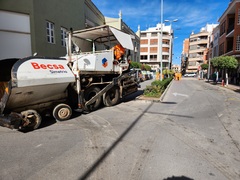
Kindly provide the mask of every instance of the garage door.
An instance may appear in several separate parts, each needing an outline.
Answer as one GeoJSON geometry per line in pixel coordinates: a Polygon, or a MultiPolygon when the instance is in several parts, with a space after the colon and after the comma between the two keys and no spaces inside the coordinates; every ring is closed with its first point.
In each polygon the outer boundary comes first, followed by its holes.
{"type": "Polygon", "coordinates": [[[4,11],[0,11],[0,61],[1,59],[12,58],[20,58],[24,57],[29,56],[32,54],[31,46],[30,25],[30,19],[29,15],[4,11]]]}

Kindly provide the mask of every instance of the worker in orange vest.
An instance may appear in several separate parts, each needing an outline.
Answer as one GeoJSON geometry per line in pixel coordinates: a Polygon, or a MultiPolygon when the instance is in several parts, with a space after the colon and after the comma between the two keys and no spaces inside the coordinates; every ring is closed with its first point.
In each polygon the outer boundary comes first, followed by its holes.
{"type": "Polygon", "coordinates": [[[121,60],[123,55],[125,54],[125,48],[123,48],[121,44],[118,44],[113,47],[115,59],[117,60],[121,60]]]}

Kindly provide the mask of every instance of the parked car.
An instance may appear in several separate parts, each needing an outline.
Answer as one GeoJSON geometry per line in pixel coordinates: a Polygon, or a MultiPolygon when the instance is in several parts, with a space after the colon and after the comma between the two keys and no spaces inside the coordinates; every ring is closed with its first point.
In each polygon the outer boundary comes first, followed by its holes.
{"type": "Polygon", "coordinates": [[[183,77],[196,77],[196,73],[187,73],[183,75],[185,76],[183,77]]]}
{"type": "Polygon", "coordinates": [[[187,76],[190,77],[196,77],[196,73],[191,73],[187,76]]]}
{"type": "Polygon", "coordinates": [[[144,80],[144,79],[141,69],[137,69],[135,68],[130,70],[133,71],[135,73],[135,77],[136,77],[138,82],[143,82],[144,80]]]}

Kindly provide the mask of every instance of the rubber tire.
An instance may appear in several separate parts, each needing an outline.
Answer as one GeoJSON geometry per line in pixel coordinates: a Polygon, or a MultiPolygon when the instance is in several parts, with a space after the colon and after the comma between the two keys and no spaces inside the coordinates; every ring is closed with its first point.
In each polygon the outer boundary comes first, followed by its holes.
{"type": "Polygon", "coordinates": [[[72,110],[70,106],[66,104],[58,104],[53,110],[53,116],[56,120],[60,121],[64,121],[70,119],[72,115],[72,110]]]}
{"type": "Polygon", "coordinates": [[[113,106],[119,103],[120,97],[120,92],[118,87],[116,86],[115,86],[109,90],[105,93],[103,95],[103,101],[104,105],[108,107],[113,106]]]}
{"type": "MultiPolygon", "coordinates": [[[[85,102],[89,100],[93,97],[102,90],[99,87],[95,86],[91,86],[91,87],[85,90],[84,92],[84,96],[85,102]]],[[[93,111],[97,110],[100,106],[102,102],[102,97],[98,97],[100,98],[97,98],[95,102],[91,104],[86,107],[85,106],[85,110],[89,111],[93,111]]]]}
{"type": "Polygon", "coordinates": [[[27,111],[22,111],[21,114],[23,116],[28,116],[29,114],[33,114],[34,116],[34,122],[32,122],[27,126],[21,128],[21,130],[25,130],[23,131],[27,130],[28,131],[37,129],[40,125],[42,121],[42,119],[40,115],[37,111],[33,110],[25,110],[27,111]]]}

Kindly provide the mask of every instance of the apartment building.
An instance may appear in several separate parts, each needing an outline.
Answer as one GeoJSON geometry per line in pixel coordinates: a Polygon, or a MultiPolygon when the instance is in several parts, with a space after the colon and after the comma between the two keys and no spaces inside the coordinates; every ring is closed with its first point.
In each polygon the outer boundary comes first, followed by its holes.
{"type": "Polygon", "coordinates": [[[162,69],[171,68],[172,58],[173,37],[173,29],[169,26],[165,26],[165,24],[162,24],[163,29],[162,30],[163,34],[162,35],[162,44],[160,40],[161,38],[161,24],[157,24],[156,27],[152,27],[140,32],[140,62],[146,64],[148,64],[154,70],[159,71],[160,67],[161,59],[162,61],[162,65],[163,65],[162,69]],[[162,58],[159,57],[161,57],[160,48],[162,48],[162,58]]]}
{"type": "Polygon", "coordinates": [[[233,71],[229,72],[229,75],[230,83],[240,84],[240,0],[233,0],[229,3],[228,8],[227,8],[219,19],[219,31],[220,31],[218,44],[219,42],[219,56],[234,56],[238,61],[239,65],[237,69],[233,71]]]}
{"type": "Polygon", "coordinates": [[[212,33],[213,29],[218,25],[216,24],[207,24],[206,27],[201,28],[200,32],[195,34],[193,33],[190,35],[189,42],[188,64],[186,69],[186,73],[196,73],[199,69],[200,71],[200,65],[208,62],[209,41],[209,37],[212,33]]]}
{"type": "Polygon", "coordinates": [[[58,57],[66,54],[65,39],[68,30],[69,31],[71,27],[73,30],[86,28],[105,24],[105,19],[103,15],[93,3],[89,0],[62,0],[61,2],[57,0],[41,0],[37,1],[29,0],[0,0],[0,39],[1,37],[0,46],[1,46],[0,53],[0,59],[11,58],[19,58],[31,55],[36,52],[41,56],[45,56],[58,57]]]}
{"type": "Polygon", "coordinates": [[[220,34],[219,26],[218,26],[214,28],[212,33],[210,42],[211,54],[209,52],[209,59],[219,56],[219,44],[218,42],[220,34]]]}
{"type": "Polygon", "coordinates": [[[228,7],[219,19],[219,24],[220,33],[219,42],[219,55],[233,55],[239,59],[240,59],[240,0],[234,0],[230,2],[228,7]]]}
{"type": "Polygon", "coordinates": [[[171,69],[175,72],[177,72],[175,73],[181,72],[181,68],[180,65],[177,65],[173,64],[171,69]]]}

